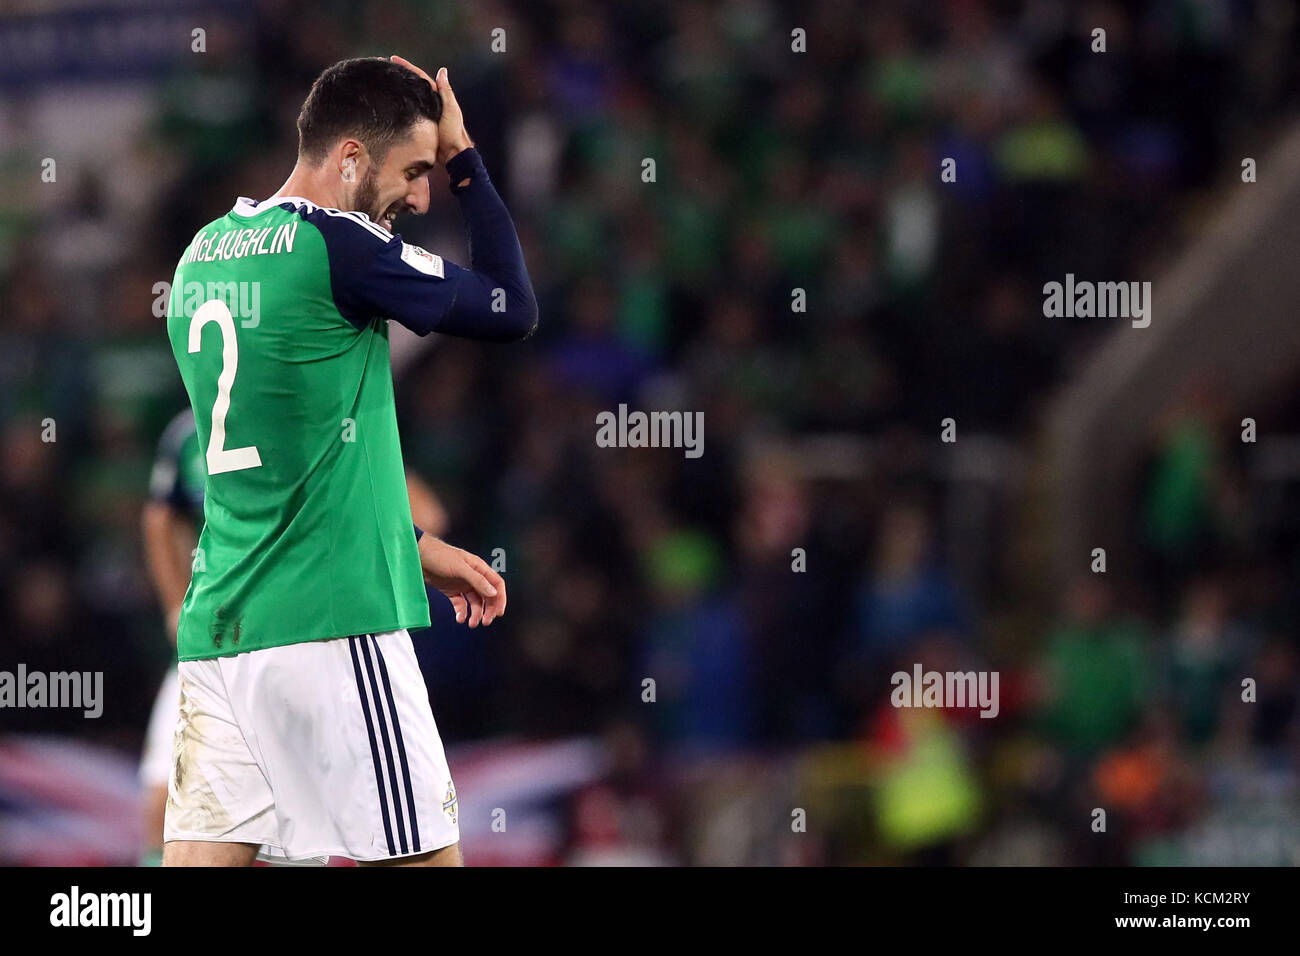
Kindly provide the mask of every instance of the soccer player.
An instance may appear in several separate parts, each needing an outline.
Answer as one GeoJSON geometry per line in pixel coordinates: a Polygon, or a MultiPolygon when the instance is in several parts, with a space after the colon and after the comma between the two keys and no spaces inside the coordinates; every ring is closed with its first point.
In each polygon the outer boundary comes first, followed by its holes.
{"type": "MultiPolygon", "coordinates": [[[[204,461],[198,442],[193,413],[187,409],[177,415],[163,432],[150,478],[149,497],[141,515],[146,563],[166,617],[168,637],[174,641],[181,608],[190,580],[191,560],[203,514],[204,461]]],[[[140,769],[143,798],[145,848],[142,861],[145,866],[161,863],[164,817],[173,753],[173,738],[178,716],[179,680],[174,665],[164,678],[151,712],[140,769]]]]}
{"type": "Polygon", "coordinates": [[[164,865],[250,865],[262,846],[268,859],[298,861],[340,855],[368,864],[459,865],[456,793],[406,629],[430,623],[422,578],[450,598],[458,621],[489,624],[506,610],[505,582],[483,560],[412,527],[397,431],[388,348],[389,319],[424,335],[432,331],[497,342],[523,339],[537,324],[537,308],[515,229],[467,133],[444,69],[436,80],[399,57],[346,60],[326,69],[315,81],[298,118],[299,154],[291,175],[275,196],[261,202],[240,198],[228,214],[199,231],[178,264],[168,308],[168,333],[196,419],[206,470],[205,522],[178,629],[181,712],[165,822],[164,865]],[[466,223],[472,258],[467,269],[405,242],[390,232],[397,214],[428,211],[431,173],[444,168],[466,223]]]}
{"type": "MultiPolygon", "coordinates": [[[[164,613],[168,637],[174,646],[181,607],[189,584],[199,529],[203,522],[205,466],[192,410],[186,409],[175,416],[161,436],[150,478],[149,499],[142,510],[142,529],[146,562],[164,613]]],[[[174,737],[179,715],[179,677],[174,663],[162,681],[151,711],[139,773],[143,792],[144,845],[140,864],[150,866],[161,864],[165,813],[173,754],[174,737]]],[[[407,469],[406,478],[412,513],[426,533],[441,534],[447,523],[447,514],[433,490],[416,474],[407,469]]]]}

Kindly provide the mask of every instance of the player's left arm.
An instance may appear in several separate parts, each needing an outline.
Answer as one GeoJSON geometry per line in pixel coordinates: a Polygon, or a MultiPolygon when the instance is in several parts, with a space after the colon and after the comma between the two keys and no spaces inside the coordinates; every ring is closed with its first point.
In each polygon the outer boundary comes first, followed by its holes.
{"type": "Polygon", "coordinates": [[[425,532],[439,537],[445,532],[449,522],[447,512],[433,488],[408,466],[406,470],[407,489],[414,524],[425,532]]]}
{"type": "Polygon", "coordinates": [[[505,580],[481,558],[467,551],[450,545],[432,534],[421,533],[417,526],[417,541],[422,569],[426,583],[450,598],[458,623],[467,622],[472,629],[481,623],[487,625],[505,613],[507,597],[505,580]]]}

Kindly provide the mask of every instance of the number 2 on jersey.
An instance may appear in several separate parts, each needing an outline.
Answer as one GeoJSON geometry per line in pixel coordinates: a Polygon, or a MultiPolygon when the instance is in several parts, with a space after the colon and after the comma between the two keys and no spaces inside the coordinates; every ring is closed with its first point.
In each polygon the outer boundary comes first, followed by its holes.
{"type": "Polygon", "coordinates": [[[202,328],[209,322],[216,322],[221,333],[222,343],[222,369],[217,382],[217,394],[212,411],[210,436],[206,453],[206,463],[209,476],[223,473],[260,467],[262,462],[256,445],[226,450],[226,417],[230,409],[231,393],[238,365],[238,346],[232,314],[226,304],[221,299],[214,299],[206,302],[196,310],[189,327],[188,336],[188,353],[200,352],[202,328]]]}

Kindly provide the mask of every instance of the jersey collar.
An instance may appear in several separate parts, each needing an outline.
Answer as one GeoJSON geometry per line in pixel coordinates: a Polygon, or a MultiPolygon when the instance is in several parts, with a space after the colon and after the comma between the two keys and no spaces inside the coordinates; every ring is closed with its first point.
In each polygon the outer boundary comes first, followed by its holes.
{"type": "Polygon", "coordinates": [[[255,200],[245,197],[238,197],[232,212],[243,217],[256,216],[269,209],[276,208],[285,203],[291,203],[297,206],[302,204],[314,209],[315,204],[303,197],[275,195],[265,200],[255,200]]]}

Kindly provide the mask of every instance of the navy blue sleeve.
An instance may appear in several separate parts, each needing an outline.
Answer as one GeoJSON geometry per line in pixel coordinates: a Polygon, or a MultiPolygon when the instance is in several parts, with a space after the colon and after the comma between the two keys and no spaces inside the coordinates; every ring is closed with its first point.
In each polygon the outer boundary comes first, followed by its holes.
{"type": "Polygon", "coordinates": [[[417,543],[425,532],[417,525],[413,525],[415,534],[417,543]]]}
{"type": "Polygon", "coordinates": [[[491,181],[477,149],[469,147],[453,157],[446,166],[451,191],[458,200],[466,226],[471,260],[469,273],[462,272],[460,292],[438,331],[473,337],[484,337],[473,333],[486,327],[491,328],[490,338],[516,339],[525,337],[535,330],[538,320],[538,308],[515,227],[509,213],[491,181]]]}
{"type": "Polygon", "coordinates": [[[186,440],[196,430],[192,410],[186,409],[173,418],[160,439],[149,482],[149,499],[167,505],[174,510],[189,516],[191,505],[186,493],[181,466],[181,454],[186,440]]]}
{"type": "Polygon", "coordinates": [[[476,149],[464,150],[447,164],[452,190],[459,200],[469,235],[471,266],[468,270],[389,234],[362,213],[313,208],[304,215],[323,235],[329,259],[333,297],[341,313],[355,326],[364,327],[377,317],[392,319],[421,335],[434,331],[480,340],[511,341],[528,336],[537,324],[537,306],[513,223],[486,172],[476,149]]]}

